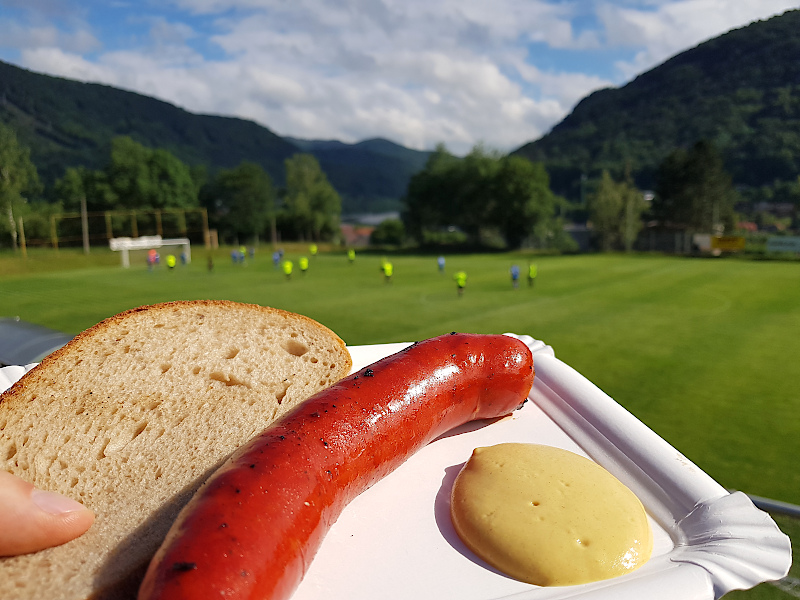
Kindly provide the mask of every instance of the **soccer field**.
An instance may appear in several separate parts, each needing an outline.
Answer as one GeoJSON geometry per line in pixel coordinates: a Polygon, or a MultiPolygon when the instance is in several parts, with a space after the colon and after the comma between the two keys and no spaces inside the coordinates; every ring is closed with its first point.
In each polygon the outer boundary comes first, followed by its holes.
{"type": "Polygon", "coordinates": [[[296,260],[291,281],[273,266],[266,246],[245,264],[233,264],[225,250],[216,252],[213,270],[208,271],[205,251],[196,248],[191,265],[148,270],[143,255],[132,254],[130,270],[119,267],[119,257],[106,250],[95,250],[89,259],[63,250],[56,258],[48,251],[32,252],[27,260],[0,254],[0,316],[15,316],[73,334],[127,308],[166,300],[216,298],[258,303],[303,313],[329,326],[351,345],[417,340],[452,331],[529,334],[553,346],[556,356],[579,371],[727,487],[800,505],[800,473],[795,464],[800,451],[800,401],[796,382],[800,372],[800,263],[633,255],[529,256],[512,254],[448,255],[445,273],[439,274],[435,256],[392,255],[393,281],[385,284],[380,268],[381,255],[359,254],[351,265],[343,252],[324,253],[314,258],[305,276],[295,265],[299,254],[289,247],[287,256],[296,260]],[[457,295],[453,274],[462,268],[469,275],[463,298],[457,295]],[[533,288],[524,279],[529,258],[537,263],[539,275],[533,288]],[[524,275],[518,289],[513,289],[508,269],[516,262],[524,275]]]}

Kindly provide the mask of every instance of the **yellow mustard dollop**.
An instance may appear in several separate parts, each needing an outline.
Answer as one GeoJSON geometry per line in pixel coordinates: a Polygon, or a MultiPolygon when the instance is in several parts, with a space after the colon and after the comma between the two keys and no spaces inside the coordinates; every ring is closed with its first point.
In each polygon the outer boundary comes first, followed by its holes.
{"type": "Polygon", "coordinates": [[[577,454],[558,448],[538,444],[507,443],[476,449],[455,480],[451,497],[451,518],[456,531],[466,546],[487,563],[515,579],[541,586],[573,585],[608,579],[633,571],[648,560],[652,552],[653,538],[644,507],[635,494],[601,466],[577,454]]]}

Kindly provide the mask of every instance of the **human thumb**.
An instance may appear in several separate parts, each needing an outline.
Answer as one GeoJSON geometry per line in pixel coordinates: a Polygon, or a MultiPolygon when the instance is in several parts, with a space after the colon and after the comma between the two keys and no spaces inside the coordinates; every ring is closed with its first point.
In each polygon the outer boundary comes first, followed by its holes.
{"type": "Polygon", "coordinates": [[[5,471],[0,471],[0,556],[9,556],[23,554],[62,544],[83,534],[91,525],[94,519],[93,513],[83,505],[63,495],[38,489],[31,484],[5,471]]]}

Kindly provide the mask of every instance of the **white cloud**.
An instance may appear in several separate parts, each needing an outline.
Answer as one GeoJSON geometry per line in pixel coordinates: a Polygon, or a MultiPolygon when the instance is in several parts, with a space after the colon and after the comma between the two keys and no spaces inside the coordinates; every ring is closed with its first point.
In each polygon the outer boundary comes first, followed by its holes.
{"type": "Polygon", "coordinates": [[[164,18],[160,17],[151,19],[150,37],[155,44],[168,46],[177,44],[181,44],[193,38],[197,37],[197,33],[189,26],[183,23],[171,23],[164,18]]]}
{"type": "Polygon", "coordinates": [[[41,47],[30,49],[23,49],[21,53],[21,61],[23,65],[32,70],[61,76],[82,81],[109,82],[115,78],[114,71],[87,60],[76,54],[67,52],[59,48],[53,47],[41,47]]]}
{"type": "Polygon", "coordinates": [[[46,47],[58,47],[68,52],[85,53],[90,52],[100,47],[100,43],[90,31],[82,28],[72,32],[66,32],[53,25],[47,24],[24,26],[16,22],[5,19],[0,19],[0,47],[11,48],[19,50],[46,47]]]}
{"type": "Polygon", "coordinates": [[[522,78],[526,81],[539,87],[545,96],[554,100],[561,106],[573,107],[577,102],[591,92],[603,88],[613,86],[613,81],[594,75],[581,73],[545,71],[519,60],[514,64],[522,78]]]}
{"type": "Polygon", "coordinates": [[[44,18],[56,17],[61,18],[74,15],[76,11],[74,6],[67,0],[3,0],[2,5],[7,8],[30,11],[44,18]]]}
{"type": "MultiPolygon", "coordinates": [[[[74,21],[69,32],[42,19],[26,26],[10,21],[0,21],[0,30],[19,51],[24,67],[87,81],[96,81],[152,95],[195,112],[232,115],[255,120],[283,135],[356,141],[380,135],[414,148],[433,148],[439,141],[461,154],[478,142],[507,151],[543,135],[588,93],[612,83],[582,66],[568,70],[555,68],[558,50],[576,56],[595,48],[623,48],[631,58],[617,65],[624,80],[684,49],[726,30],[786,9],[792,2],[775,0],[731,4],[722,0],[599,0],[591,4],[568,0],[354,0],[335,2],[321,0],[165,0],[171,5],[167,19],[152,2],[144,12],[132,5],[130,16],[149,26],[149,38],[133,37],[139,46],[104,52],[85,21],[74,21]],[[546,69],[533,63],[545,51],[554,59],[546,69]],[[529,44],[537,44],[536,56],[529,56],[529,44]]],[[[91,9],[82,8],[81,19],[91,22],[91,9]]],[[[67,0],[49,0],[62,9],[67,0]]],[[[111,46],[120,48],[119,35],[111,46]]]]}
{"type": "Polygon", "coordinates": [[[524,65],[522,45],[533,40],[559,47],[594,45],[592,35],[575,37],[566,7],[539,1],[499,0],[491,5],[479,0],[385,0],[356,0],[336,5],[322,0],[297,0],[291,3],[245,0],[178,0],[173,3],[189,12],[216,15],[216,34],[209,39],[227,54],[224,60],[206,61],[190,48],[197,32],[185,23],[152,19],[150,47],[103,53],[93,62],[81,57],[80,52],[52,43],[22,54],[25,65],[36,70],[115,85],[156,96],[193,111],[228,114],[255,119],[282,134],[306,137],[335,137],[348,142],[381,135],[416,148],[430,148],[443,141],[456,152],[466,152],[477,141],[508,150],[542,134],[585,90],[580,85],[596,85],[590,78],[570,76],[540,101],[527,97],[523,90],[559,81],[557,73],[526,78],[518,73],[524,65]]]}
{"type": "Polygon", "coordinates": [[[726,0],[679,0],[672,2],[661,2],[656,8],[646,7],[642,9],[628,8],[606,2],[599,7],[598,15],[604,26],[607,43],[613,46],[625,46],[639,49],[632,61],[621,61],[616,65],[626,80],[661,63],[672,56],[729,30],[745,26],[756,20],[763,19],[800,7],[798,0],[761,0],[757,2],[730,2],[726,0]]]}
{"type": "MultiPolygon", "coordinates": [[[[358,2],[343,6],[309,0],[271,5],[262,12],[249,13],[237,19],[226,18],[214,41],[238,61],[270,65],[271,70],[305,87],[305,110],[289,106],[269,124],[282,132],[294,135],[320,137],[316,126],[348,142],[370,135],[384,135],[411,146],[429,148],[441,140],[462,153],[478,140],[508,150],[542,133],[582,95],[599,86],[597,78],[569,75],[542,101],[527,98],[520,83],[536,86],[560,81],[558,73],[522,81],[515,78],[525,52],[523,46],[528,41],[544,41],[560,47],[596,45],[596,37],[590,34],[575,37],[565,8],[540,2],[506,2],[496,3],[453,1],[358,2]],[[311,119],[310,112],[327,118],[311,119]],[[338,135],[332,124],[341,123],[338,135]]],[[[204,3],[202,10],[225,10],[253,6],[245,1],[204,3]]]]}

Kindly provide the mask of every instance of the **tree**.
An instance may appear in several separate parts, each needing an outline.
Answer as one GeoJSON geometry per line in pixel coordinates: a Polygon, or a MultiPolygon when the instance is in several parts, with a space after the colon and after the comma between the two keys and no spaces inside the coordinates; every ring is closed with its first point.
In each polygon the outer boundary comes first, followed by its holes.
{"type": "Polygon", "coordinates": [[[451,200],[460,178],[459,167],[460,159],[449,153],[440,143],[429,157],[424,169],[411,177],[404,200],[406,208],[403,217],[406,229],[410,235],[420,241],[426,238],[424,232],[443,227],[454,226],[458,220],[458,206],[451,200]]]}
{"type": "Polygon", "coordinates": [[[605,251],[610,251],[619,244],[619,220],[622,209],[623,201],[618,184],[612,178],[608,170],[603,170],[601,178],[593,194],[590,195],[588,200],[589,216],[593,230],[599,238],[601,249],[605,251]]]}
{"type": "Polygon", "coordinates": [[[137,208],[192,208],[197,206],[199,189],[193,178],[191,169],[179,159],[166,150],[148,148],[123,135],[112,140],[110,163],[105,171],[109,183],[120,207],[137,208]]]}
{"type": "Polygon", "coordinates": [[[705,141],[698,141],[688,152],[680,148],[669,155],[659,167],[656,179],[656,196],[652,206],[653,215],[663,223],[672,225],[692,231],[720,232],[726,227],[732,227],[734,219],[734,205],[737,197],[729,174],[725,171],[721,157],[712,144],[705,141]]]}
{"type": "Polygon", "coordinates": [[[265,230],[267,225],[275,214],[275,195],[271,179],[264,169],[255,163],[244,162],[235,168],[220,172],[213,182],[203,190],[203,200],[218,228],[222,230],[224,236],[240,239],[257,236],[265,230]]]}
{"type": "Polygon", "coordinates": [[[315,157],[310,154],[296,154],[285,161],[286,175],[286,190],[284,198],[283,219],[299,238],[319,240],[330,237],[338,231],[341,209],[341,198],[328,180],[315,157]]]}
{"type": "Polygon", "coordinates": [[[488,238],[490,233],[499,233],[500,224],[496,221],[500,215],[497,204],[503,202],[498,196],[501,186],[497,186],[497,177],[500,170],[501,155],[495,152],[486,151],[481,145],[477,145],[458,163],[454,173],[456,181],[450,183],[451,189],[450,200],[457,224],[476,244],[488,238]]]}
{"type": "Polygon", "coordinates": [[[594,231],[599,236],[601,248],[604,252],[619,248],[630,251],[642,227],[642,215],[646,208],[642,193],[635,187],[629,175],[621,182],[615,181],[607,170],[603,170],[600,180],[594,192],[589,198],[589,217],[594,231]]]}
{"type": "Polygon", "coordinates": [[[519,247],[525,239],[537,231],[546,231],[551,229],[548,225],[553,218],[555,210],[555,197],[549,186],[549,177],[541,163],[533,163],[526,159],[518,156],[507,156],[499,161],[499,167],[494,176],[492,200],[488,221],[496,225],[510,247],[519,247]]]}
{"type": "Polygon", "coordinates": [[[370,243],[376,245],[401,245],[405,237],[405,230],[403,222],[399,219],[387,219],[378,224],[370,236],[370,243]]]}
{"type": "Polygon", "coordinates": [[[642,193],[634,184],[629,171],[624,181],[619,184],[622,201],[622,213],[620,216],[620,235],[625,252],[630,252],[643,226],[642,216],[648,208],[642,193]]]}
{"type": "Polygon", "coordinates": [[[184,209],[197,207],[200,182],[206,177],[203,170],[189,167],[166,150],[148,148],[123,135],[112,140],[109,164],[102,170],[91,171],[83,167],[68,167],[61,179],[57,180],[54,186],[55,193],[66,209],[77,210],[83,198],[89,211],[102,211],[128,208],[135,209],[184,209]]]}
{"type": "Polygon", "coordinates": [[[76,211],[80,209],[82,201],[86,201],[88,209],[94,211],[112,210],[118,207],[118,196],[110,184],[105,171],[92,171],[82,167],[68,167],[65,171],[64,176],[55,182],[54,189],[57,200],[61,202],[66,210],[76,211]]]}
{"type": "Polygon", "coordinates": [[[41,188],[37,171],[30,159],[30,150],[19,143],[14,131],[0,123],[0,209],[7,219],[8,229],[11,236],[12,248],[16,250],[18,241],[18,230],[15,215],[26,202],[26,195],[38,193],[41,188]]]}
{"type": "Polygon", "coordinates": [[[192,170],[184,163],[171,153],[163,149],[155,149],[150,154],[148,164],[150,178],[148,204],[154,208],[181,208],[185,209],[197,207],[199,187],[192,176],[192,170]]]}
{"type": "Polygon", "coordinates": [[[505,156],[476,147],[463,159],[457,159],[440,146],[430,157],[425,168],[411,179],[405,201],[407,208],[404,219],[410,233],[419,241],[425,240],[430,232],[455,227],[464,232],[472,243],[484,243],[491,237],[502,237],[500,243],[517,248],[525,239],[534,234],[543,239],[549,238],[553,232],[555,198],[550,189],[548,176],[542,165],[517,156],[505,156]]]}
{"type": "Polygon", "coordinates": [[[87,193],[86,195],[87,181],[90,175],[89,171],[83,167],[68,167],[62,177],[55,182],[54,187],[56,198],[62,203],[65,208],[74,210],[80,208],[82,202],[86,201],[87,193]]]}

